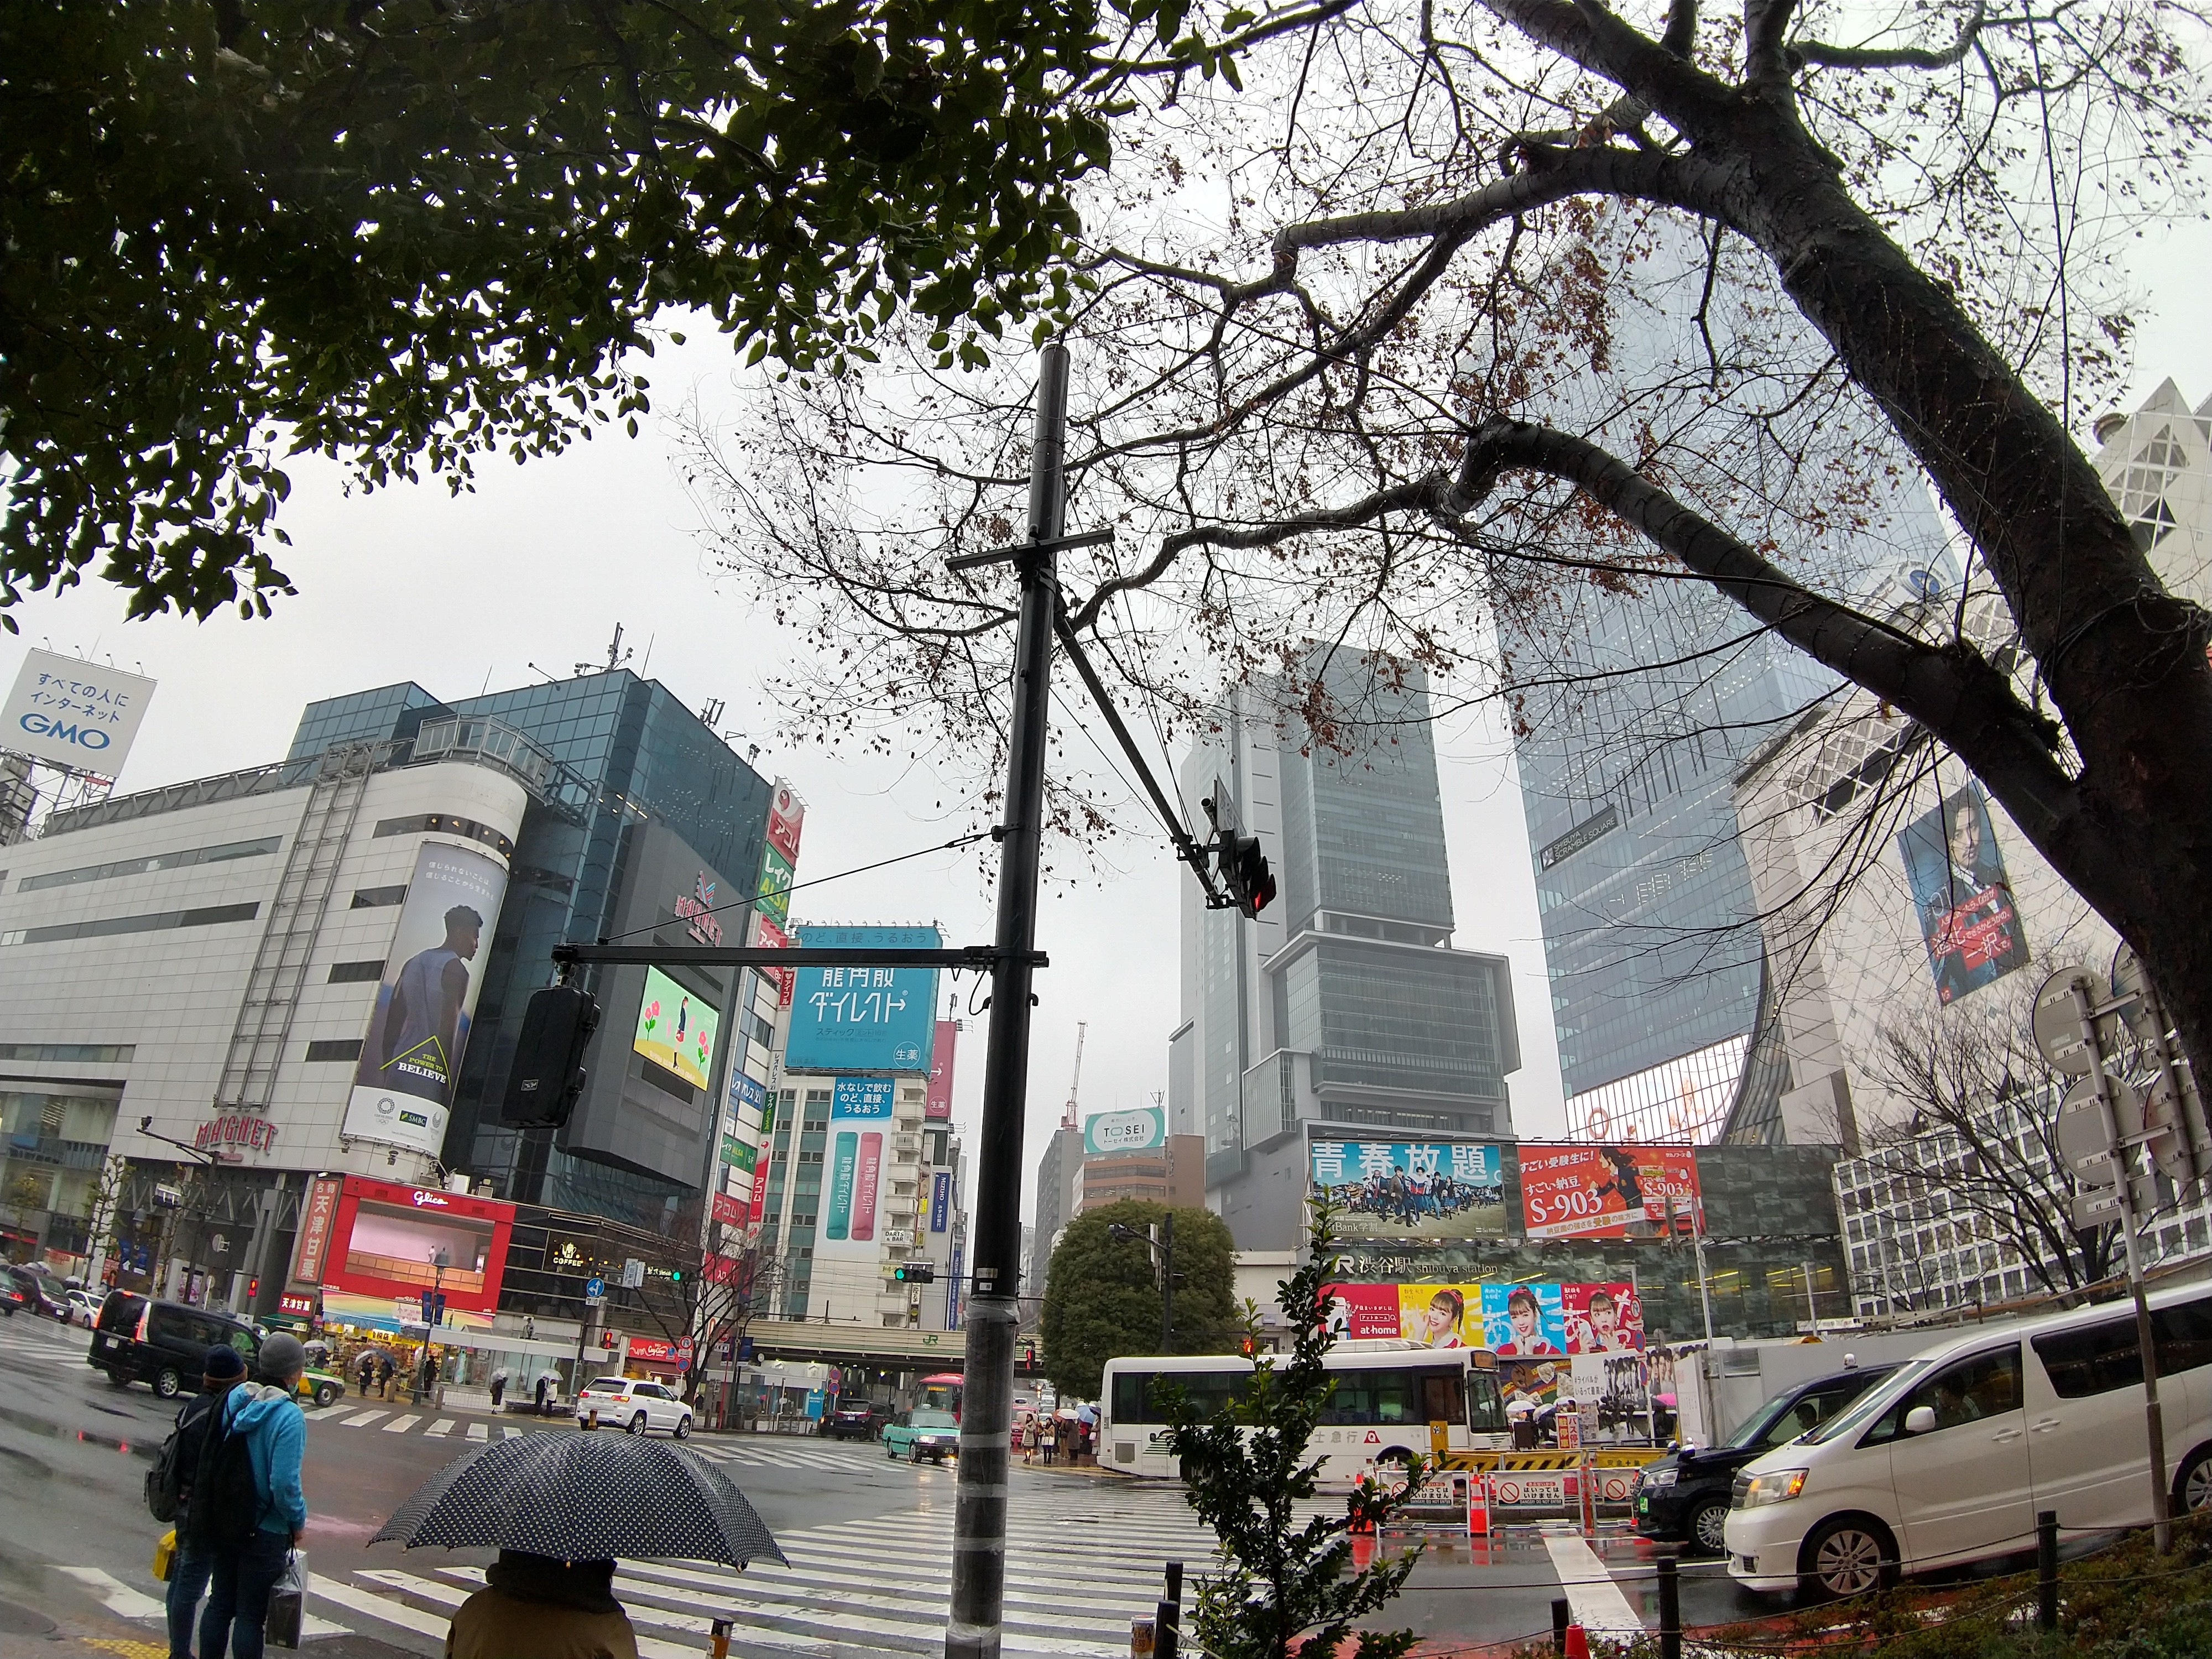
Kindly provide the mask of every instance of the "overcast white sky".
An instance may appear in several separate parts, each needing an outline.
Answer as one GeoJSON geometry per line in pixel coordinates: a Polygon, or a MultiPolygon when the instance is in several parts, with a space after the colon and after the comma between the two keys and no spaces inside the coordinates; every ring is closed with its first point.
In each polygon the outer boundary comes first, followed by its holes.
{"type": "MultiPolygon", "coordinates": [[[[693,708],[724,699],[721,728],[763,742],[762,771],[789,776],[810,805],[799,875],[803,881],[945,840],[969,826],[956,807],[980,781],[931,775],[773,739],[777,720],[760,690],[780,646],[769,623],[711,572],[692,504],[676,482],[664,433],[651,428],[635,441],[611,437],[525,468],[489,461],[477,493],[453,499],[441,482],[349,497],[336,469],[301,462],[284,522],[296,544],[279,560],[302,592],[265,622],[124,621],[120,599],[96,581],[65,596],[33,596],[16,611],[21,636],[0,641],[0,672],[9,682],[29,645],[107,659],[161,682],[118,787],[126,793],[280,758],[307,701],[410,678],[449,698],[534,680],[532,663],[558,677],[604,655],[615,623],[624,624],[633,668],[662,682],[693,708]]],[[[1027,1164],[1066,1100],[1079,1021],[1089,1021],[1080,1098],[1085,1112],[1140,1104],[1165,1086],[1165,1038],[1177,1023],[1177,870],[1163,848],[1125,842],[1107,850],[1098,873],[1048,898],[1039,931],[1054,965],[1042,975],[1032,1060],[1027,1164]]],[[[1438,734],[1460,946],[1509,951],[1514,961],[1524,1066],[1510,1080],[1517,1130],[1527,1139],[1559,1133],[1565,1122],[1528,856],[1509,744],[1471,718],[1438,734]]],[[[2136,272],[2148,295],[2128,407],[2170,375],[2193,404],[2212,394],[2212,309],[2202,302],[2203,274],[2212,268],[2212,228],[2194,221],[2142,242],[2136,272]]],[[[979,866],[989,846],[914,862],[796,896],[799,920],[942,922],[951,943],[986,942],[992,932],[979,866]]],[[[718,339],[698,337],[655,366],[656,405],[672,410],[692,385],[709,408],[726,394],[731,368],[718,339]]],[[[972,1126],[980,1109],[981,1023],[964,1036],[958,1069],[958,1115],[972,1126]]]]}

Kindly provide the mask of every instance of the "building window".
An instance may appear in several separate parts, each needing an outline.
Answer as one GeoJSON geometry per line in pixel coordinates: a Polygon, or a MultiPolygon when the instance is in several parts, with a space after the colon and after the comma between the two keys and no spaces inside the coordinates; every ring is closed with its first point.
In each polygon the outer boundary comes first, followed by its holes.
{"type": "Polygon", "coordinates": [[[0,1060],[23,1061],[128,1063],[136,1056],[134,1044],[12,1043],[0,1045],[0,1060]]]}
{"type": "Polygon", "coordinates": [[[281,846],[281,837],[272,837],[181,850],[26,877],[16,886],[20,893],[97,880],[274,854],[281,846]]]}
{"type": "Polygon", "coordinates": [[[371,838],[434,832],[460,836],[477,841],[505,856],[513,854],[514,842],[497,829],[470,818],[450,813],[434,813],[381,820],[374,825],[371,838]]]}
{"type": "Polygon", "coordinates": [[[306,1058],[310,1062],[352,1062],[359,1060],[364,1044],[362,1039],[333,1039],[313,1041],[308,1043],[306,1058]]]}
{"type": "Polygon", "coordinates": [[[0,933],[0,946],[29,945],[214,925],[253,920],[258,913],[258,902],[13,930],[0,933]]]}
{"type": "Polygon", "coordinates": [[[383,958],[362,961],[335,963],[331,965],[326,983],[366,982],[380,981],[385,964],[383,958]]]}
{"type": "Polygon", "coordinates": [[[356,890],[349,908],[356,909],[398,906],[404,902],[408,890],[405,884],[397,885],[356,890]]]}

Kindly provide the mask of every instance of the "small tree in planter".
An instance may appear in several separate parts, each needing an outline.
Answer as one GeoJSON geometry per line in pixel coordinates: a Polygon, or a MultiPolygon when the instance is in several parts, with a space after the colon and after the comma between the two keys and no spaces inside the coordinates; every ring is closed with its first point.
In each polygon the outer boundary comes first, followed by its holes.
{"type": "MultiPolygon", "coordinates": [[[[1227,1561],[1218,1572],[1200,1576],[1192,1629],[1194,1644],[1214,1659],[1291,1659],[1303,1650],[1331,1659],[1358,1622],[1397,1595],[1419,1556],[1419,1547],[1352,1571],[1352,1531],[1378,1526],[1409,1498],[1416,1480],[1400,1489],[1364,1480],[1342,1516],[1322,1515],[1298,1527],[1293,1508],[1316,1492],[1321,1461],[1305,1455],[1310,1437],[1335,1386],[1324,1364],[1334,1341],[1324,1287],[1338,1277],[1330,1211],[1316,1212],[1306,1263],[1281,1285],[1279,1302],[1296,1342],[1285,1364],[1262,1357],[1243,1395],[1201,1423],[1181,1388],[1164,1382],[1158,1388],[1170,1425],[1170,1447],[1183,1466],[1188,1502],[1218,1537],[1227,1561]]],[[[1416,1632],[1358,1631],[1351,1659],[1402,1659],[1417,1640],[1416,1632]]]]}

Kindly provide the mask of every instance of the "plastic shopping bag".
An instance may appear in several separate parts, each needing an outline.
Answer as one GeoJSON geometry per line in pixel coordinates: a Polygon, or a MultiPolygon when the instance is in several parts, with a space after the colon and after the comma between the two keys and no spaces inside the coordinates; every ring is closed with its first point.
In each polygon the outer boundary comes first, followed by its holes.
{"type": "Polygon", "coordinates": [[[304,1620],[304,1601],[308,1580],[306,1553],[294,1549],[270,1593],[264,1630],[266,1643],[288,1649],[299,1648],[304,1620]]]}
{"type": "Polygon", "coordinates": [[[166,1583],[172,1577],[177,1548],[177,1533],[173,1527],[165,1532],[156,1543],[152,1561],[152,1575],[155,1580],[166,1583]]]}

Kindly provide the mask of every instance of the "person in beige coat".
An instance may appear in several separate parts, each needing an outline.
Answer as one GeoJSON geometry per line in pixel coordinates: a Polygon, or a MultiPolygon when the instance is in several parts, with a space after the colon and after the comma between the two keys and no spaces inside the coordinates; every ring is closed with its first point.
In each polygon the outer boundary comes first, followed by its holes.
{"type": "Polygon", "coordinates": [[[446,1645],[447,1659],[639,1659],[635,1633],[624,1612],[611,1593],[614,1561],[570,1561],[504,1549],[486,1572],[486,1586],[471,1596],[453,1615],[446,1645]]]}

